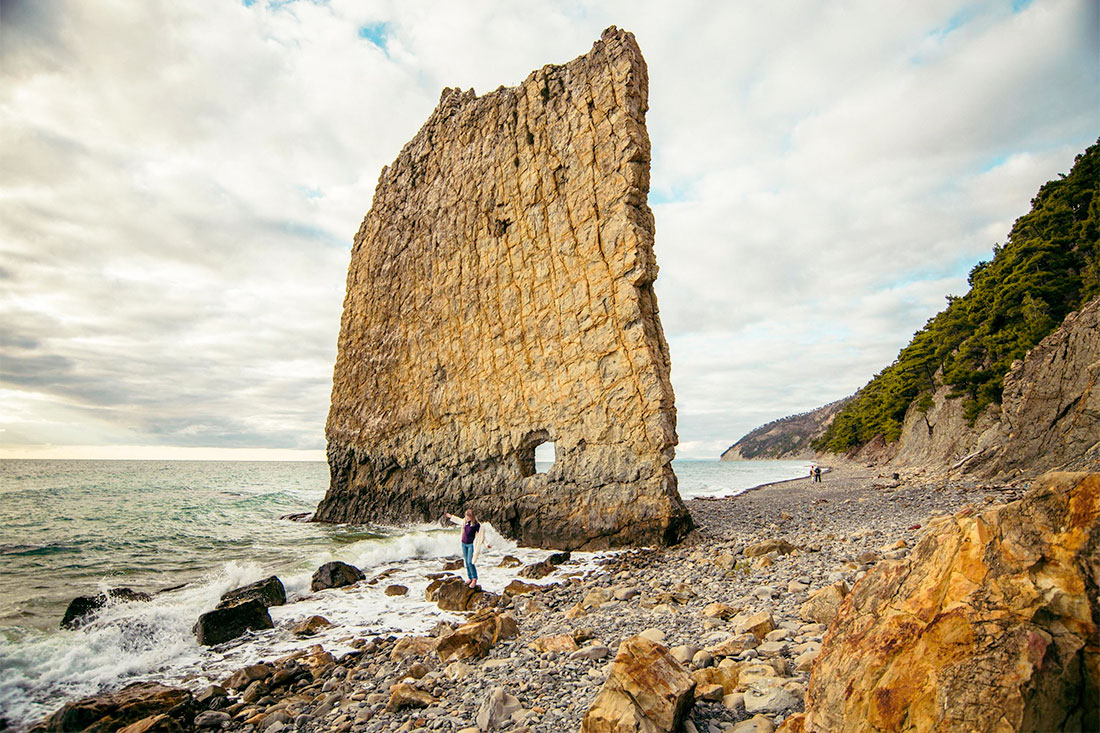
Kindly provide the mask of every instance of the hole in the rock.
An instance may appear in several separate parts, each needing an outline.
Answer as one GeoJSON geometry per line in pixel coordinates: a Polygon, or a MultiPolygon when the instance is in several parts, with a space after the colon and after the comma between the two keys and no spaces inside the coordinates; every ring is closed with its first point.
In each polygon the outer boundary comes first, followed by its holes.
{"type": "Polygon", "coordinates": [[[556,459],[556,453],[555,442],[547,441],[536,445],[534,459],[536,473],[547,473],[553,465],[556,459]]]}

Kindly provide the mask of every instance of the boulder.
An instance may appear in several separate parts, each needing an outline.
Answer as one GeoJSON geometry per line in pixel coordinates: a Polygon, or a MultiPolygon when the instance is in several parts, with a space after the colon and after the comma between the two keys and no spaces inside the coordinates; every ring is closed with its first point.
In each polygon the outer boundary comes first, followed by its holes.
{"type": "Polygon", "coordinates": [[[880,563],[855,585],[833,621],[812,671],[804,719],[797,723],[807,730],[852,731],[868,729],[907,731],[972,730],[1100,730],[1097,683],[1100,660],[1097,654],[1096,582],[1100,575],[1100,474],[1053,474],[1042,478],[1022,499],[978,513],[969,509],[933,524],[906,559],[880,563]]]}
{"type": "Polygon", "coordinates": [[[716,657],[725,657],[736,656],[748,649],[753,649],[760,645],[760,641],[753,633],[743,633],[721,642],[706,650],[716,657]]]}
{"type": "Polygon", "coordinates": [[[194,714],[192,694],[187,690],[168,687],[154,682],[142,682],[129,685],[113,693],[85,698],[65,705],[46,719],[31,728],[32,733],[64,733],[89,729],[98,731],[117,730],[151,717],[155,717],[162,714],[172,718],[185,729],[191,728],[194,714]]]}
{"type": "Polygon", "coordinates": [[[508,614],[499,614],[493,611],[481,611],[473,615],[469,621],[452,632],[438,639],[435,649],[441,661],[445,663],[450,661],[484,657],[498,640],[518,637],[518,628],[513,617],[508,614]]]}
{"type": "Polygon", "coordinates": [[[301,637],[314,635],[320,630],[332,625],[324,616],[315,615],[303,620],[292,627],[291,632],[297,636],[301,637]]]}
{"type": "Polygon", "coordinates": [[[478,588],[475,592],[469,599],[466,606],[466,611],[475,612],[481,610],[494,608],[501,602],[501,596],[478,588]]]}
{"type": "Polygon", "coordinates": [[[773,733],[775,730],[775,725],[770,719],[765,716],[760,714],[755,714],[752,718],[737,723],[733,728],[729,729],[729,733],[773,733]]]}
{"type": "Polygon", "coordinates": [[[411,637],[405,637],[397,640],[390,653],[390,657],[392,661],[401,661],[411,657],[421,657],[426,655],[435,650],[438,641],[436,638],[424,636],[415,636],[411,637]]]}
{"type": "Polygon", "coordinates": [[[135,591],[129,588],[115,588],[94,596],[78,596],[70,602],[60,623],[60,628],[69,629],[78,628],[89,621],[89,616],[110,603],[129,602],[144,602],[150,600],[151,596],[146,593],[135,591]]]}
{"type": "Polygon", "coordinates": [[[180,723],[170,716],[162,713],[144,718],[136,722],[119,729],[117,733],[184,733],[185,729],[180,724],[180,723]]]}
{"type": "Polygon", "coordinates": [[[454,611],[466,611],[471,598],[479,591],[471,587],[459,578],[451,576],[432,581],[425,590],[425,597],[427,601],[436,603],[441,610],[454,611]]]}
{"type": "Polygon", "coordinates": [[[526,583],[518,579],[510,582],[504,589],[504,593],[514,596],[534,592],[543,591],[544,585],[526,583]]]}
{"type": "Polygon", "coordinates": [[[240,690],[248,687],[253,681],[266,679],[274,673],[274,668],[270,665],[261,663],[259,664],[249,665],[238,670],[225,679],[221,685],[225,688],[235,690],[240,690]]]}
{"type": "Polygon", "coordinates": [[[797,549],[795,546],[783,539],[772,539],[751,544],[742,549],[741,554],[746,557],[755,557],[765,555],[774,552],[781,554],[788,554],[797,549]]]}
{"type": "Polygon", "coordinates": [[[734,626],[736,634],[751,633],[759,640],[763,640],[768,633],[776,628],[773,616],[770,612],[764,611],[753,614],[744,614],[734,619],[734,626]]]}
{"type": "Polygon", "coordinates": [[[707,684],[705,685],[697,685],[694,694],[696,700],[700,700],[712,702],[720,702],[724,696],[724,691],[721,685],[713,684],[707,684]]]}
{"type": "Polygon", "coordinates": [[[729,667],[710,667],[693,671],[690,676],[697,686],[717,685],[721,687],[724,695],[734,693],[738,689],[740,670],[739,666],[729,667]]]}
{"type": "Polygon", "coordinates": [[[541,653],[550,652],[557,652],[561,653],[578,651],[579,647],[572,634],[560,634],[536,638],[530,645],[530,647],[541,653]]]}
{"type": "Polygon", "coordinates": [[[209,646],[220,644],[238,637],[251,630],[272,629],[274,625],[267,608],[260,599],[251,599],[229,607],[219,608],[201,615],[193,629],[199,644],[209,646]]]}
{"type": "Polygon", "coordinates": [[[386,587],[384,591],[385,595],[390,597],[399,596],[404,596],[408,594],[408,588],[403,585],[394,584],[386,587]]]}
{"type": "Polygon", "coordinates": [[[314,644],[305,649],[301,649],[279,658],[274,663],[278,666],[285,666],[293,662],[307,669],[315,679],[323,675],[326,670],[335,666],[335,659],[332,654],[324,650],[320,644],[314,644]]]}
{"type": "Polygon", "coordinates": [[[333,561],[320,566],[311,578],[311,590],[315,592],[324,589],[348,586],[359,582],[365,579],[365,575],[358,568],[339,561],[333,561]]]}
{"type": "Polygon", "coordinates": [[[703,615],[710,618],[717,618],[723,620],[727,620],[735,615],[740,609],[718,601],[707,605],[703,610],[703,615]]]}
{"type": "Polygon", "coordinates": [[[746,685],[744,701],[746,712],[753,714],[761,713],[770,714],[776,714],[794,710],[800,707],[802,702],[798,697],[783,687],[784,679],[776,677],[762,677],[753,680],[746,685]]]}
{"type": "Polygon", "coordinates": [[[226,713],[220,711],[208,710],[197,715],[194,720],[194,725],[196,729],[210,728],[213,729],[220,729],[222,725],[230,720],[231,716],[226,713]]]}
{"type": "Polygon", "coordinates": [[[400,683],[392,687],[391,695],[385,709],[389,712],[394,712],[408,708],[426,708],[437,702],[436,698],[426,691],[419,689],[408,683],[400,683]]]}
{"type": "Polygon", "coordinates": [[[286,594],[284,586],[277,576],[270,577],[230,591],[222,595],[217,608],[223,608],[238,604],[242,601],[252,599],[257,599],[262,601],[266,607],[278,606],[286,604],[286,594]]]}
{"type": "Polygon", "coordinates": [[[517,567],[523,564],[518,558],[510,555],[505,555],[501,560],[497,567],[506,568],[517,567]]]}
{"type": "Polygon", "coordinates": [[[521,577],[531,579],[540,579],[556,571],[557,566],[548,559],[540,562],[528,565],[521,569],[517,574],[521,577]]]}
{"type": "Polygon", "coordinates": [[[828,625],[833,621],[842,602],[849,592],[846,582],[840,581],[812,593],[806,602],[799,607],[799,613],[802,618],[808,621],[828,625]]]}
{"type": "Polygon", "coordinates": [[[579,733],[618,733],[667,732],[678,729],[692,705],[695,683],[684,668],[660,645],[640,636],[633,636],[622,641],[605,683],[583,718],[579,733]]]}
{"type": "Polygon", "coordinates": [[[501,727],[505,722],[509,722],[513,713],[522,710],[522,706],[517,698],[510,694],[502,687],[496,687],[490,693],[488,697],[481,705],[475,717],[478,728],[482,731],[492,731],[501,727]]]}

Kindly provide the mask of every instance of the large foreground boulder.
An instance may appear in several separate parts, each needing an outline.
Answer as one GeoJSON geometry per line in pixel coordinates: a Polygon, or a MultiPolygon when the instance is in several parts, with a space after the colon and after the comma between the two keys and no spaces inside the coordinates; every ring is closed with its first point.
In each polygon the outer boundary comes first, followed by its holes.
{"type": "Polygon", "coordinates": [[[30,733],[48,733],[90,730],[101,731],[117,730],[141,720],[162,714],[167,715],[186,729],[190,729],[194,714],[193,698],[189,691],[165,686],[158,683],[143,682],[129,685],[113,693],[94,696],[66,704],[52,715],[30,729],[30,733]]]}
{"type": "Polygon", "coordinates": [[[1100,729],[1097,589],[1100,578],[1100,474],[1060,474],[1045,476],[1023,499],[978,513],[966,510],[933,525],[906,560],[882,563],[853,588],[828,631],[808,687],[806,713],[784,723],[785,731],[1043,731],[1100,729]]]}
{"type": "Polygon", "coordinates": [[[229,607],[219,608],[201,615],[193,630],[200,644],[209,646],[219,644],[241,636],[248,630],[272,629],[274,625],[266,606],[261,600],[253,598],[229,607]]]}
{"type": "Polygon", "coordinates": [[[582,721],[580,733],[664,733],[678,729],[694,701],[693,694],[696,684],[684,668],[670,654],[666,648],[641,636],[634,636],[622,641],[606,681],[582,721]]]}

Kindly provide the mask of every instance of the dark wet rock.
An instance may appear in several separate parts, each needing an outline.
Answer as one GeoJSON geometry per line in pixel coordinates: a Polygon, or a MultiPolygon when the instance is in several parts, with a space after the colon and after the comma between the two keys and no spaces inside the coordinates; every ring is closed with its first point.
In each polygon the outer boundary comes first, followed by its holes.
{"type": "Polygon", "coordinates": [[[535,592],[539,592],[545,589],[543,585],[528,583],[517,579],[512,581],[505,587],[504,592],[512,596],[535,592]]]}
{"type": "Polygon", "coordinates": [[[242,668],[236,671],[223,681],[222,686],[229,689],[245,689],[252,681],[266,679],[274,673],[274,669],[271,665],[265,664],[254,664],[242,668]]]}
{"type": "Polygon", "coordinates": [[[218,729],[222,727],[223,723],[227,722],[232,718],[228,714],[218,711],[209,710],[201,713],[195,717],[194,724],[195,728],[200,729],[207,728],[218,729]]]}
{"type": "Polygon", "coordinates": [[[118,730],[118,733],[184,733],[185,729],[181,724],[171,717],[165,714],[156,714],[158,715],[149,716],[118,730]]]}
{"type": "Polygon", "coordinates": [[[279,519],[297,522],[310,522],[313,516],[313,512],[301,512],[297,513],[292,513],[280,516],[279,519]]]}
{"type": "Polygon", "coordinates": [[[146,593],[135,591],[129,588],[116,588],[95,596],[79,596],[70,601],[59,627],[69,629],[78,628],[89,621],[88,617],[111,602],[144,602],[150,600],[151,596],[146,593]]]}
{"type": "Polygon", "coordinates": [[[314,615],[298,623],[292,627],[291,632],[299,637],[312,636],[322,629],[332,625],[329,620],[322,616],[314,615]]]}
{"type": "Polygon", "coordinates": [[[558,567],[548,559],[543,561],[525,566],[518,574],[521,577],[531,579],[540,579],[554,572],[558,567]]]}
{"type": "Polygon", "coordinates": [[[358,568],[342,562],[334,561],[322,565],[313,575],[311,581],[311,591],[318,591],[324,589],[348,586],[364,580],[366,576],[358,568]]]}
{"type": "Polygon", "coordinates": [[[219,644],[238,637],[250,630],[270,629],[274,626],[266,605],[261,600],[251,599],[229,607],[216,609],[201,615],[194,628],[194,632],[200,644],[209,646],[219,644]]]}
{"type": "Polygon", "coordinates": [[[239,603],[244,600],[255,599],[261,600],[266,607],[284,605],[287,599],[284,585],[276,575],[230,591],[222,595],[217,608],[225,608],[239,603]]]}
{"type": "Polygon", "coordinates": [[[180,726],[191,728],[194,712],[194,703],[191,693],[185,689],[173,688],[151,682],[141,682],[129,685],[113,693],[89,697],[65,705],[53,714],[30,729],[32,733],[59,733],[84,730],[105,731],[117,730],[151,717],[163,714],[173,718],[180,726]]]}

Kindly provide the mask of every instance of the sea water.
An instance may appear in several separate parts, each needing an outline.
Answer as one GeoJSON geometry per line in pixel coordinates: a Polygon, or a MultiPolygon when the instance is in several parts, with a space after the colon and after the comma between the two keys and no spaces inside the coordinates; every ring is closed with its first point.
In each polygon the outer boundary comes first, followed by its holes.
{"type": "MultiPolygon", "coordinates": [[[[408,527],[328,525],[279,519],[282,515],[312,511],[327,489],[328,467],[321,462],[74,461],[0,460],[0,723],[21,727],[71,700],[148,678],[195,687],[220,679],[241,666],[317,643],[337,654],[348,649],[349,638],[427,630],[439,620],[456,618],[423,600],[427,573],[440,570],[440,558],[457,556],[459,528],[428,524],[408,527]],[[214,608],[223,592],[275,573],[285,584],[290,604],[269,609],[276,627],[211,649],[198,646],[191,629],[200,614],[214,608]],[[69,600],[120,586],[153,594],[149,602],[109,604],[92,622],[74,631],[57,628],[69,600]],[[310,593],[310,577],[319,564],[338,559],[361,568],[369,579],[387,572],[384,582],[310,593]],[[316,613],[334,624],[314,637],[299,639],[288,632],[291,625],[316,613]],[[386,596],[383,590],[392,583],[408,587],[407,596],[386,596]]],[[[682,497],[731,496],[760,484],[805,476],[810,464],[799,461],[736,462],[674,461],[682,497]]],[[[545,551],[517,547],[487,527],[489,549],[478,564],[482,587],[499,593],[515,573],[495,567],[504,553],[528,562],[543,559],[545,551]]],[[[576,552],[580,572],[596,568],[597,554],[576,552]]]]}

